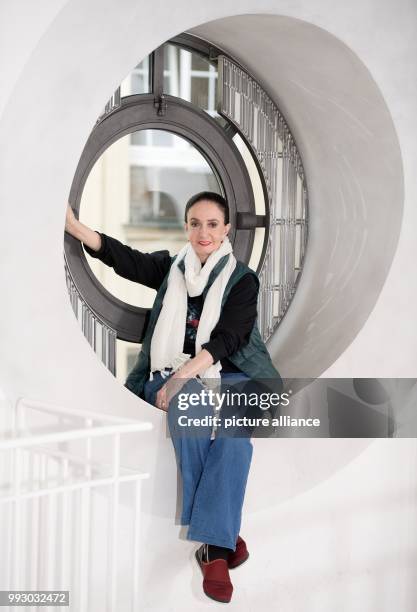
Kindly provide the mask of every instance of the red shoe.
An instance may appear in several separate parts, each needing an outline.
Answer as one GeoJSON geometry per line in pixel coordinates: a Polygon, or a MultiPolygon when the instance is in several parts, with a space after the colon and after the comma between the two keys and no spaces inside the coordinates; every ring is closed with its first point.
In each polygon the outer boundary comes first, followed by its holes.
{"type": "Polygon", "coordinates": [[[196,559],[203,573],[203,589],[205,594],[212,599],[220,602],[227,603],[231,600],[233,589],[228,570],[228,563],[223,559],[219,559],[209,562],[204,561],[204,558],[207,558],[205,552],[205,545],[202,545],[195,553],[196,559]]]}
{"type": "Polygon", "coordinates": [[[236,545],[236,550],[228,555],[228,568],[233,569],[239,566],[245,562],[249,557],[249,553],[247,549],[245,541],[239,536],[238,537],[236,545]]]}

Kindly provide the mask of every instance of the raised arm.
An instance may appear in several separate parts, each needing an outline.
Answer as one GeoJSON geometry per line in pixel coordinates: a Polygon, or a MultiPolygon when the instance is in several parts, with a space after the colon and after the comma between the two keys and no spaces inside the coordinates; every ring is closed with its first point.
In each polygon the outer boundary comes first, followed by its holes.
{"type": "Polygon", "coordinates": [[[70,205],[68,203],[67,207],[65,229],[68,233],[85,244],[94,251],[99,251],[101,247],[101,238],[99,234],[77,220],[70,205]]]}
{"type": "Polygon", "coordinates": [[[91,256],[98,259],[108,266],[113,268],[119,276],[157,290],[163,281],[171,266],[171,256],[167,250],[158,251],[151,253],[143,253],[105,234],[94,231],[80,222],[76,220],[72,210],[68,206],[66,224],[66,231],[82,242],[87,253],[91,256]]]}

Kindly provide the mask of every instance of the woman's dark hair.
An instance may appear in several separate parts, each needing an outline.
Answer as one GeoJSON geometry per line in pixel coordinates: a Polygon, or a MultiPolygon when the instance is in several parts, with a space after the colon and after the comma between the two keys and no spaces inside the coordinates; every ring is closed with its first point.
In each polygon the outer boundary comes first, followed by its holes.
{"type": "Polygon", "coordinates": [[[215,203],[218,207],[224,214],[224,220],[225,224],[229,224],[229,210],[227,202],[225,198],[219,194],[214,192],[204,191],[196,194],[189,199],[185,208],[184,219],[187,223],[187,215],[190,208],[195,204],[201,201],[206,200],[215,203]]]}

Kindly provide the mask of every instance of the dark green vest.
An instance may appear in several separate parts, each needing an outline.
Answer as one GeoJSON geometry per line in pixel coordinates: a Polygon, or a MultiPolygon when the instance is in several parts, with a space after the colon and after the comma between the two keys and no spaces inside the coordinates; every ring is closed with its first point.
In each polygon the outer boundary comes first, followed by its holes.
{"type": "MultiPolygon", "coordinates": [[[[274,366],[255,322],[254,326],[250,335],[248,344],[237,351],[228,358],[236,367],[252,379],[266,379],[281,380],[279,373],[274,366]]],[[[150,347],[155,326],[161,310],[166,290],[169,272],[158,291],[151,311],[146,333],[136,362],[125,383],[126,387],[138,396],[143,398],[143,392],[144,386],[150,375],[150,347]]],[[[246,274],[253,274],[259,284],[256,273],[238,260],[236,266],[227,284],[223,295],[221,307],[222,309],[233,286],[246,274]]],[[[203,292],[204,299],[208,290],[227,262],[228,254],[220,259],[210,274],[207,284],[203,292]]],[[[184,264],[182,260],[178,266],[184,273],[184,264]]],[[[171,264],[175,261],[173,257],[171,264]]]]}

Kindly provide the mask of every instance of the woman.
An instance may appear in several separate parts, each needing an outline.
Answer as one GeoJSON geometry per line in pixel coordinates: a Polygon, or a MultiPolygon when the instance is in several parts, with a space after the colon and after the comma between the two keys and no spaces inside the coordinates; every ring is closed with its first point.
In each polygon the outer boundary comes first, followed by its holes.
{"type": "MultiPolygon", "coordinates": [[[[223,197],[213,192],[202,192],[190,198],[185,209],[185,228],[189,243],[172,259],[167,251],[141,253],[108,236],[93,231],[75,219],[72,211],[68,206],[66,231],[83,242],[88,253],[112,267],[119,275],[157,290],[147,329],[136,364],[128,376],[126,386],[137,395],[168,413],[168,422],[183,483],[183,502],[181,524],[189,526],[187,538],[204,543],[195,554],[204,576],[203,587],[205,594],[218,601],[230,602],[233,588],[228,570],[242,564],[249,556],[244,540],[239,535],[241,512],[252,453],[252,445],[248,436],[236,437],[213,431],[212,424],[191,430],[179,426],[177,397],[206,389],[200,379],[231,384],[258,378],[281,380],[260,336],[256,323],[259,282],[254,272],[234,257],[228,235],[230,229],[228,205],[223,197]]],[[[187,407],[187,418],[213,416],[213,406],[201,405],[187,407]]]]}

